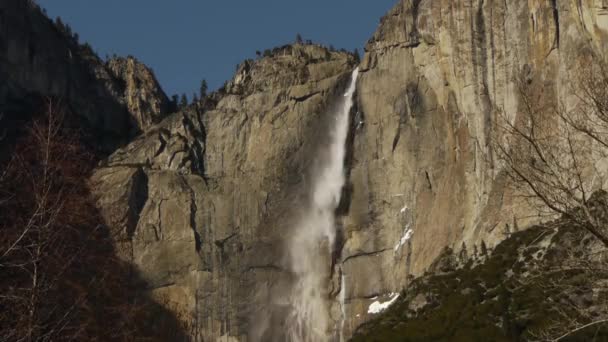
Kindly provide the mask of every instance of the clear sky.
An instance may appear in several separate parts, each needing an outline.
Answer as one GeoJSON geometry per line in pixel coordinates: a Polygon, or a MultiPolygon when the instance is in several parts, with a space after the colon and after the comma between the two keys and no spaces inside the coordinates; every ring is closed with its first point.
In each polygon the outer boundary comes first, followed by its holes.
{"type": "Polygon", "coordinates": [[[361,49],[376,29],[380,19],[398,0],[102,0],[37,0],[52,18],[59,16],[79,34],[81,42],[88,41],[103,59],[106,54],[133,55],[152,68],[167,94],[186,93],[190,96],[199,89],[200,82],[203,78],[207,79],[210,89],[216,89],[232,76],[238,63],[247,58],[255,58],[255,52],[292,42],[298,32],[303,38],[352,51],[356,48],[361,49]]]}

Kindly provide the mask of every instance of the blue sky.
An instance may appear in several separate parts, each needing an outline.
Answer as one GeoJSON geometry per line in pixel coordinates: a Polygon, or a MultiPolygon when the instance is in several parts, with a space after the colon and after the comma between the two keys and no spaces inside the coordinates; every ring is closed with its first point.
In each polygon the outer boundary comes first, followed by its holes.
{"type": "Polygon", "coordinates": [[[88,41],[103,59],[106,54],[133,55],[151,67],[168,95],[176,93],[187,93],[189,97],[199,89],[200,82],[203,78],[207,79],[210,89],[215,89],[232,76],[238,63],[247,58],[255,58],[255,51],[273,47],[293,41],[298,32],[305,39],[350,50],[363,47],[376,29],[380,19],[398,0],[176,0],[107,0],[101,1],[65,0],[38,0],[52,18],[59,16],[79,34],[81,42],[88,41]]]}

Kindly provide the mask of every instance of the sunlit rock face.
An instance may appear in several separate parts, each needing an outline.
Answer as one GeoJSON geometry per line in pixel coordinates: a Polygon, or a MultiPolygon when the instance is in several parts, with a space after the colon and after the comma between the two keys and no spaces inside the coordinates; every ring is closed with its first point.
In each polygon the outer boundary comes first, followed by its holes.
{"type": "Polygon", "coordinates": [[[110,73],[117,79],[122,95],[121,99],[128,109],[131,114],[133,123],[139,131],[145,131],[151,126],[161,121],[171,110],[171,103],[163,91],[151,69],[133,57],[130,56],[126,58],[116,57],[106,62],[105,64],[110,73]]]}
{"type": "Polygon", "coordinates": [[[482,241],[491,246],[505,238],[507,232],[526,227],[531,221],[525,218],[530,212],[504,188],[505,180],[490,148],[493,137],[492,127],[499,112],[514,119],[521,105],[517,81],[523,79],[549,102],[570,101],[565,95],[572,83],[572,71],[588,57],[608,59],[608,3],[602,0],[508,1],[454,1],[402,0],[383,18],[377,31],[367,45],[358,87],[358,102],[361,115],[354,141],[354,161],[350,178],[353,190],[349,215],[344,221],[346,241],[342,254],[344,272],[347,276],[347,329],[354,328],[369,318],[368,310],[374,296],[382,295],[386,299],[407,285],[409,277],[421,275],[446,246],[459,250],[463,242],[469,247],[482,241]]]}
{"type": "MultiPolygon", "coordinates": [[[[289,294],[296,277],[285,247],[294,230],[302,208],[311,194],[317,152],[330,141],[330,130],[333,126],[336,100],[342,98],[355,65],[354,56],[311,45],[293,45],[274,50],[272,56],[242,63],[235,76],[214,98],[217,102],[215,109],[207,111],[195,106],[174,114],[152,127],[129,145],[117,151],[99,167],[92,178],[100,209],[116,233],[116,241],[122,256],[133,261],[148,284],[148,290],[168,306],[192,322],[194,335],[203,340],[284,340],[287,332],[285,320],[291,310],[289,294]]],[[[327,253],[327,263],[321,272],[331,273],[331,256],[327,253]]]]}
{"type": "Polygon", "coordinates": [[[276,49],[266,57],[240,64],[233,79],[203,103],[169,115],[169,104],[150,69],[131,58],[110,60],[107,64],[67,39],[43,14],[23,1],[0,2],[0,43],[6,53],[0,55],[0,72],[7,80],[0,87],[0,106],[7,115],[34,93],[39,98],[49,95],[65,99],[107,151],[115,151],[97,167],[90,181],[101,212],[113,231],[119,255],[135,264],[146,284],[141,287],[192,324],[191,335],[199,340],[250,341],[280,341],[320,336],[328,340],[346,340],[358,325],[388,308],[411,278],[422,274],[444,248],[498,243],[508,232],[528,226],[528,209],[512,197],[490,148],[498,112],[515,119],[521,105],[517,81],[523,80],[550,102],[571,101],[566,94],[571,82],[571,72],[587,58],[608,59],[608,3],[604,0],[505,1],[475,0],[401,0],[384,18],[366,48],[352,100],[342,164],[344,186],[323,213],[331,233],[323,232],[310,242],[298,235],[299,228],[319,229],[300,224],[318,213],[307,211],[326,160],[322,152],[331,145],[333,128],[357,61],[351,55],[311,45],[298,44],[276,49]],[[318,331],[290,334],[296,324],[289,320],[297,303],[303,267],[313,280],[306,288],[322,312],[318,331]],[[313,265],[301,264],[296,252],[315,253],[313,265]]]}

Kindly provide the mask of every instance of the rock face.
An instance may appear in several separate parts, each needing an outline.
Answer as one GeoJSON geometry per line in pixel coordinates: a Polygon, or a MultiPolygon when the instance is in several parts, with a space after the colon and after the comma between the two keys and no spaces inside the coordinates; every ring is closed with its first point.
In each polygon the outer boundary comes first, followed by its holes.
{"type": "MultiPolygon", "coordinates": [[[[530,210],[513,198],[505,186],[506,180],[492,154],[493,126],[499,113],[515,118],[521,105],[517,82],[523,79],[555,102],[567,91],[570,71],[587,56],[608,59],[608,13],[605,3],[594,1],[438,1],[403,0],[385,17],[366,48],[358,89],[358,111],[353,113],[347,159],[349,182],[339,214],[341,225],[339,244],[336,248],[327,291],[333,326],[347,336],[372,316],[367,313],[376,296],[391,297],[428,268],[445,247],[496,245],[510,232],[533,222],[525,219],[530,210]],[[344,291],[344,307],[338,302],[344,291]]],[[[352,57],[312,46],[297,45],[275,50],[273,56],[243,63],[222,93],[214,95],[218,105],[212,111],[194,107],[171,116],[110,157],[93,178],[101,210],[117,231],[117,239],[148,281],[150,290],[192,317],[197,335],[208,340],[220,337],[255,340],[280,340],[279,328],[288,309],[281,292],[290,281],[282,251],[294,219],[294,207],[306,194],[316,144],[324,142],[326,112],[354,65],[352,57]]]]}
{"type": "Polygon", "coordinates": [[[187,314],[193,325],[193,335],[206,340],[225,338],[264,340],[276,338],[273,331],[284,319],[280,292],[291,276],[285,269],[282,250],[285,236],[289,234],[292,204],[305,194],[308,182],[307,175],[316,145],[326,136],[327,111],[338,90],[344,87],[355,64],[353,56],[312,45],[295,45],[276,49],[272,56],[241,64],[236,75],[216,97],[218,102],[214,110],[206,111],[194,106],[170,116],[159,124],[151,127],[135,141],[114,153],[98,169],[91,180],[103,215],[114,230],[123,256],[133,260],[152,293],[175,310],[187,314]]]}
{"type": "MultiPolygon", "coordinates": [[[[223,89],[196,105],[167,116],[170,104],[151,71],[133,58],[111,60],[106,64],[53,23],[30,1],[0,1],[0,74],[5,80],[0,86],[0,109],[11,121],[31,109],[29,102],[49,96],[65,99],[84,126],[111,155],[99,165],[90,181],[101,211],[114,234],[121,256],[135,264],[146,281],[146,290],[191,322],[193,335],[199,340],[280,341],[288,308],[284,291],[294,278],[287,269],[284,248],[297,217],[299,204],[308,198],[318,145],[326,144],[333,102],[342,92],[356,63],[353,56],[312,45],[298,44],[275,49],[270,56],[244,62],[223,89]]],[[[528,210],[506,190],[505,179],[492,154],[493,126],[499,113],[515,119],[521,105],[517,80],[524,80],[551,101],[566,100],[571,71],[587,57],[608,60],[608,2],[604,0],[503,1],[481,0],[402,0],[384,18],[368,45],[360,69],[356,110],[352,114],[351,131],[347,144],[348,184],[338,211],[339,238],[327,266],[327,304],[336,330],[328,334],[350,336],[359,325],[373,317],[367,313],[376,296],[389,299],[429,268],[445,247],[496,245],[512,230],[528,225],[528,210]]],[[[422,308],[425,298],[412,300],[422,308]]]]}
{"type": "Polygon", "coordinates": [[[121,63],[114,61],[108,69],[87,44],[79,45],[76,37],[67,26],[54,24],[32,1],[0,1],[0,76],[4,80],[0,86],[0,110],[4,115],[2,125],[9,128],[9,134],[41,108],[48,97],[53,98],[56,104],[60,102],[66,111],[75,115],[79,120],[78,125],[93,138],[95,145],[105,152],[112,151],[129,141],[151,121],[166,113],[166,97],[148,70],[132,60],[125,60],[126,68],[116,68],[121,63]],[[134,86],[132,82],[142,82],[134,86]]]}
{"type": "Polygon", "coordinates": [[[513,119],[519,110],[518,80],[523,78],[554,101],[564,98],[570,84],[570,71],[587,56],[608,59],[608,14],[606,1],[589,0],[585,1],[452,1],[403,0],[383,18],[379,29],[367,45],[359,83],[359,109],[361,113],[354,139],[354,163],[351,170],[352,194],[350,210],[344,221],[346,242],[342,255],[347,291],[348,328],[354,328],[369,317],[367,310],[371,297],[398,292],[407,285],[410,277],[421,275],[445,247],[459,249],[463,242],[470,247],[483,241],[492,247],[504,238],[504,233],[529,224],[521,217],[528,213],[504,188],[504,177],[494,159],[490,145],[493,138],[492,127],[499,112],[513,119]]]}
{"type": "Polygon", "coordinates": [[[138,128],[143,131],[147,130],[151,126],[159,122],[170,112],[171,106],[170,102],[160,86],[153,73],[148,67],[137,60],[130,56],[126,58],[117,57],[112,59],[106,63],[108,69],[116,79],[120,80],[121,90],[123,90],[123,100],[133,117],[138,128]]]}

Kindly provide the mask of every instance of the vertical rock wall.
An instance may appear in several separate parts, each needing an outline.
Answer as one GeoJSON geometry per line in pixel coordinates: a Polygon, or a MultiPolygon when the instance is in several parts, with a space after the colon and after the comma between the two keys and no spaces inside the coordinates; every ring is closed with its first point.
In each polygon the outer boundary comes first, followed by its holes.
{"type": "Polygon", "coordinates": [[[601,0],[510,1],[488,0],[403,0],[382,19],[377,32],[367,45],[359,85],[359,108],[361,112],[354,138],[354,163],[351,173],[353,192],[349,215],[344,219],[346,242],[342,257],[347,281],[348,312],[352,319],[346,326],[351,329],[370,317],[367,313],[368,305],[375,300],[387,300],[407,284],[409,277],[421,275],[445,247],[460,249],[464,242],[469,249],[483,241],[491,246],[502,240],[508,231],[526,226],[528,210],[504,189],[505,180],[490,148],[493,137],[492,126],[500,112],[514,119],[520,106],[518,80],[524,79],[551,101],[562,98],[572,80],[571,70],[587,56],[608,59],[608,15],[606,2],[601,0]]]}
{"type": "Polygon", "coordinates": [[[13,133],[34,115],[39,115],[47,99],[53,99],[55,105],[60,104],[66,113],[77,119],[72,124],[81,128],[85,135],[90,136],[94,145],[105,153],[109,153],[128,142],[149,125],[156,122],[168,112],[166,96],[148,68],[132,60],[122,68],[118,67],[122,59],[114,61],[107,67],[88,45],[81,45],[74,36],[48,18],[32,0],[2,0],[0,4],[0,96],[0,113],[4,113],[0,125],[8,129],[9,134],[13,133]]]}
{"type": "Polygon", "coordinates": [[[303,203],[310,183],[309,173],[317,144],[324,144],[328,129],[326,113],[339,90],[343,89],[355,64],[353,56],[312,45],[293,45],[274,50],[272,56],[241,64],[235,76],[216,97],[218,102],[214,110],[207,111],[194,107],[170,116],[157,125],[151,127],[139,138],[124,148],[117,151],[96,171],[92,181],[103,215],[116,232],[116,239],[123,256],[132,260],[147,283],[147,289],[166,305],[187,318],[193,325],[192,334],[206,341],[220,338],[244,340],[281,340],[286,310],[285,292],[292,277],[288,270],[283,249],[297,217],[298,203],[303,203]]]}

